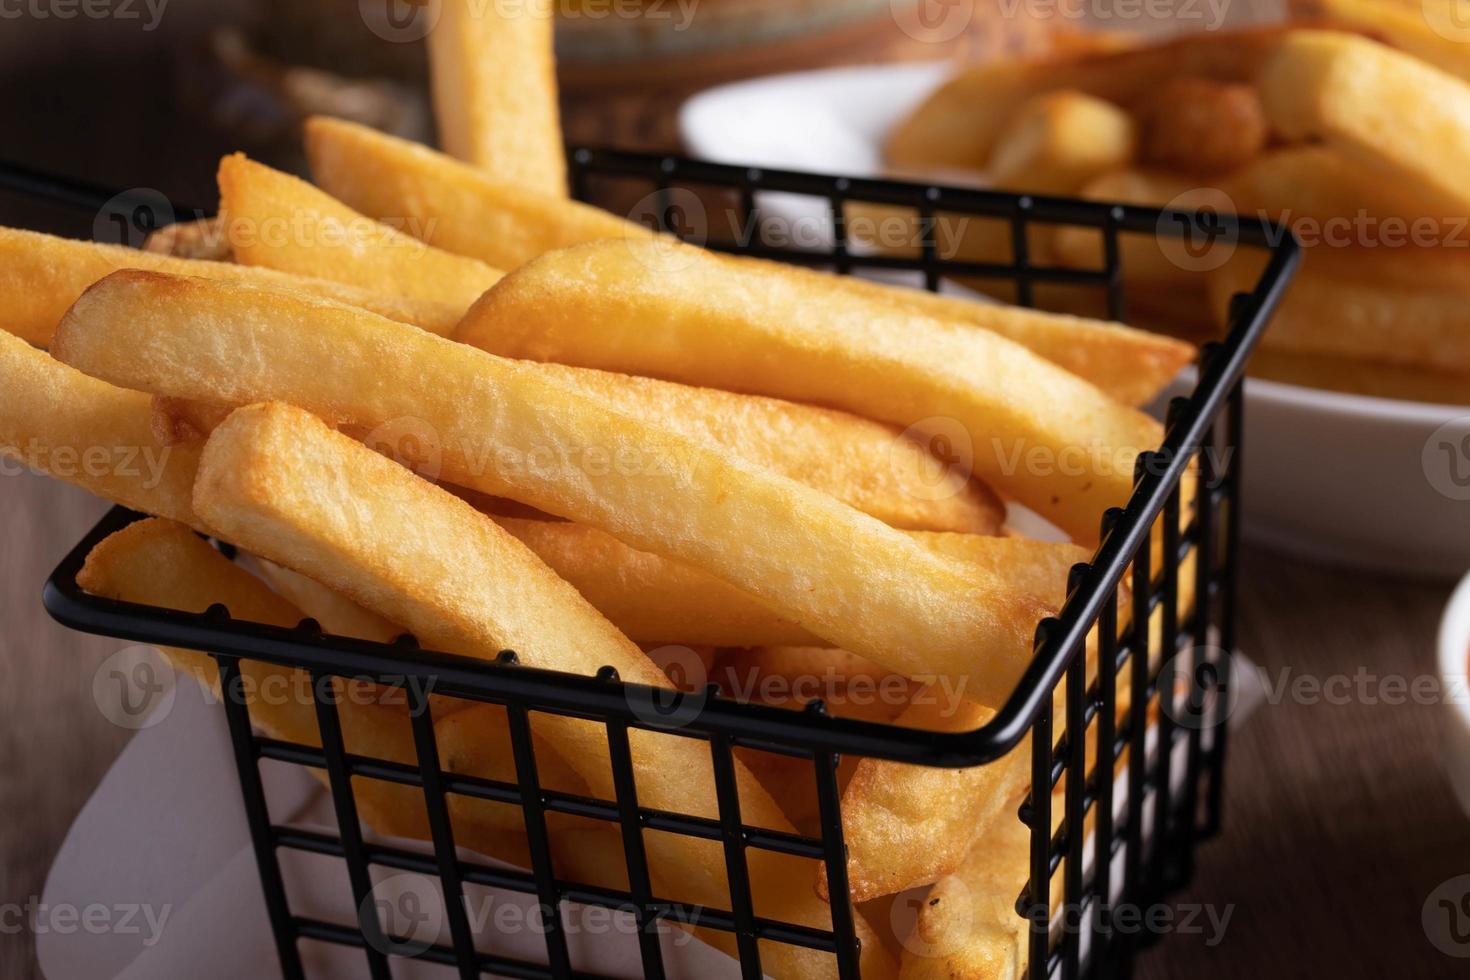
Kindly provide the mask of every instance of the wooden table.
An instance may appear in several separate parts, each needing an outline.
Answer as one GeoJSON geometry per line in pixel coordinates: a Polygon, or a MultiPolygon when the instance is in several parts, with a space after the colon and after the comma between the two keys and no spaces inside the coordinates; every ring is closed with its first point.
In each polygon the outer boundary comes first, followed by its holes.
{"type": "MultiPolygon", "coordinates": [[[[1420,908],[1436,883],[1470,870],[1470,822],[1456,808],[1436,764],[1442,723],[1436,707],[1280,703],[1262,708],[1232,743],[1225,833],[1202,850],[1196,880],[1176,901],[1235,906],[1223,943],[1210,950],[1199,936],[1171,935],[1140,960],[1140,977],[1153,978],[1464,976],[1464,964],[1436,953],[1420,928],[1420,908]]],[[[92,673],[121,642],[75,635],[49,622],[39,605],[39,588],[46,574],[103,509],[78,491],[26,475],[0,477],[0,610],[0,772],[0,903],[21,902],[42,892],[46,871],[68,825],[129,736],[105,720],[91,699],[92,673]]],[[[171,99],[166,58],[122,65],[75,59],[8,88],[28,95],[0,102],[6,156],[120,186],[153,186],[180,200],[207,202],[213,161],[224,147],[205,133],[179,140],[178,121],[159,109],[171,99]]],[[[1248,550],[1242,571],[1243,649],[1267,670],[1324,676],[1363,669],[1381,676],[1432,674],[1434,628],[1449,586],[1417,584],[1322,569],[1262,552],[1248,550]]],[[[31,935],[0,931],[0,977],[28,980],[36,975],[31,935]]],[[[0,222],[19,220],[2,203],[0,222]]]]}

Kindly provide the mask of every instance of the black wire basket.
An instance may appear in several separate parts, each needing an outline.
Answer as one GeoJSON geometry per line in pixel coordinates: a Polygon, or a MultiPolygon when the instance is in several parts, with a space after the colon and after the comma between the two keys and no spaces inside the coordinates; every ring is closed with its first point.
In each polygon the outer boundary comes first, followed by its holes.
{"type": "MultiPolygon", "coordinates": [[[[519,666],[510,652],[493,664],[420,650],[409,641],[386,645],[325,635],[309,621],[293,630],[234,620],[222,607],[194,615],[98,598],[79,589],[77,575],[93,545],[139,516],[116,508],[70,553],[46,584],[43,602],[54,618],[78,630],[212,654],[225,692],[237,689],[243,659],[300,669],[316,680],[346,678],[407,686],[418,758],[414,766],[348,754],[336,709],[313,684],[322,747],[286,743],[257,735],[242,699],[223,698],[264,895],[284,976],[307,977],[299,944],[310,939],[361,949],[369,977],[386,978],[405,949],[368,914],[353,927],[299,915],[289,903],[278,852],[288,848],[342,859],[359,909],[369,904],[371,865],[438,877],[453,941],[412,947],[412,955],[448,966],[460,976],[573,977],[561,912],[564,902],[624,911],[636,919],[643,976],[664,977],[658,924],[678,919],[734,934],[743,976],[761,977],[760,943],[790,943],[829,953],[841,978],[859,977],[859,947],[851,905],[837,769],[842,755],[952,768],[992,764],[1031,735],[1031,792],[1016,816],[1030,831],[1030,883],[1016,899],[1017,915],[1028,919],[1027,974],[1031,979],[1124,976],[1144,938],[1108,928],[1099,908],[1155,903],[1191,877],[1194,846],[1220,828],[1231,652],[1235,641],[1243,369],[1297,263],[1297,242],[1271,225],[1236,218],[916,184],[763,170],[596,149],[570,149],[576,196],[598,199],[600,190],[649,203],[661,222],[687,234],[687,195],[732,217],[730,227],[748,231],[725,240],[703,224],[696,236],[712,247],[835,270],[905,273],[931,290],[954,276],[1011,286],[1017,302],[1031,306],[1041,285],[1094,291],[1107,315],[1123,320],[1125,295],[1120,239],[1133,236],[1197,246],[1199,235],[1266,252],[1265,270],[1253,291],[1234,297],[1226,339],[1203,347],[1194,392],[1169,403],[1164,444],[1139,458],[1134,492],[1126,507],[1107,512],[1093,561],[1072,568],[1065,607],[1037,625],[1034,658],[1011,697],[985,727],[965,733],[936,733],[832,716],[817,702],[798,712],[694,692],[676,696],[619,682],[614,672],[580,677],[519,666]],[[627,743],[635,726],[708,741],[716,773],[718,820],[640,806],[627,743]],[[821,820],[820,836],[778,833],[744,824],[731,762],[738,747],[811,760],[821,820]],[[531,712],[572,715],[604,724],[611,749],[616,799],[587,799],[540,786],[528,720],[531,712]],[[442,769],[426,692],[503,706],[509,718],[517,775],[515,783],[474,778],[442,769]],[[872,206],[903,210],[922,228],[953,215],[1006,223],[1011,261],[967,262],[925,239],[908,256],[876,251],[848,237],[849,215],[872,206]],[[754,911],[745,854],[754,847],[824,862],[833,916],[829,931],[765,919],[754,911]],[[732,907],[692,910],[655,894],[643,845],[644,831],[683,834],[723,844],[732,907]],[[512,873],[462,858],[456,850],[446,793],[521,807],[530,846],[531,870],[512,873]],[[545,820],[554,812],[608,822],[621,831],[629,888],[614,891],[560,878],[554,868],[545,820]],[[532,896],[543,918],[544,963],[481,952],[462,910],[467,885],[493,886],[532,896]],[[353,791],[354,775],[422,788],[433,837],[432,856],[365,840],[353,791]],[[262,759],[326,771],[339,828],[335,837],[272,823],[261,776],[262,759]],[[1030,232],[1041,225],[1093,228],[1104,262],[1095,270],[1047,266],[1028,260],[1030,232]],[[820,213],[825,239],[815,247],[773,243],[767,232],[770,200],[820,213]],[[1181,477],[1196,471],[1199,492],[1182,508],[1181,477]],[[1101,667],[1090,681],[1084,652],[1092,633],[1101,667]],[[640,707],[656,703],[679,723],[665,728],[640,707]],[[1128,707],[1120,714],[1120,685],[1127,685],[1128,707]]],[[[94,213],[119,201],[108,191],[12,167],[0,170],[0,187],[94,213]]]]}

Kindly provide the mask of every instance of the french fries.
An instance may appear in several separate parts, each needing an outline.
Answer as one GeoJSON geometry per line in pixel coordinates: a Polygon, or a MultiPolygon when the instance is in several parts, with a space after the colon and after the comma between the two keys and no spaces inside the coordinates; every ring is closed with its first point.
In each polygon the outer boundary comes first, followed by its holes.
{"type": "Polygon", "coordinates": [[[262,267],[328,280],[421,302],[464,309],[502,276],[499,271],[479,262],[433,249],[416,238],[361,215],[303,181],[235,154],[221,160],[218,176],[222,210],[237,262],[262,267]]]}
{"type": "Polygon", "coordinates": [[[306,148],[314,180],[328,193],[365,215],[380,218],[396,216],[423,230],[421,238],[430,245],[509,270],[545,252],[601,238],[654,237],[650,229],[586,204],[569,200],[553,189],[542,190],[514,181],[506,174],[470,166],[420,145],[354,123],[327,117],[314,117],[306,122],[306,148]]]}
{"type": "Polygon", "coordinates": [[[48,345],[57,323],[86,287],[111,272],[131,268],[232,281],[252,282],[278,289],[294,289],[368,309],[387,317],[438,333],[448,333],[464,310],[431,301],[412,301],[330,281],[228,263],[179,258],[118,246],[65,239],[28,231],[0,227],[0,309],[4,309],[0,327],[39,346],[48,345]]]}
{"type": "Polygon", "coordinates": [[[159,229],[148,236],[143,245],[144,251],[185,259],[230,262],[233,256],[224,225],[218,218],[202,218],[188,221],[179,221],[159,229]]]}
{"type": "MultiPolygon", "coordinates": [[[[455,338],[504,356],[563,362],[831,405],[899,425],[941,430],[978,476],[1084,542],[1095,540],[1103,511],[1124,504],[1132,491],[1132,458],[1161,439],[1158,424],[1003,338],[868,303],[839,288],[818,289],[814,277],[787,275],[773,266],[742,268],[686,246],[622,241],[590,244],[541,257],[511,275],[473,307],[455,338]]],[[[828,638],[840,646],[868,655],[835,635],[828,638]]]]}
{"type": "Polygon", "coordinates": [[[1470,60],[1464,48],[1464,23],[1457,17],[1455,0],[1425,0],[1410,4],[1385,3],[1374,0],[1308,0],[1300,5],[1298,16],[1312,18],[1328,26],[1356,31],[1378,39],[1427,63],[1463,79],[1470,80],[1470,60]]]}
{"type": "Polygon", "coordinates": [[[329,634],[363,639],[380,643],[389,643],[403,635],[405,631],[313,580],[274,562],[257,558],[255,562],[263,579],[277,592],[305,614],[315,620],[329,634]]]}
{"type": "Polygon", "coordinates": [[[134,510],[200,527],[190,501],[199,452],[197,447],[156,445],[151,431],[151,399],[140,392],[122,389],[78,372],[13,335],[0,331],[0,455],[134,510]]]}
{"type": "Polygon", "coordinates": [[[1029,830],[1009,813],[991,824],[973,844],[962,866],[936,884],[919,906],[914,934],[904,940],[900,976],[902,980],[969,980],[1022,976],[1027,965],[1029,921],[1016,913],[1015,903],[1029,879],[1029,830]]]}
{"type": "Polygon", "coordinates": [[[428,34],[433,102],[441,141],[452,155],[477,165],[503,181],[543,193],[566,195],[566,166],[562,148],[553,44],[553,5],[549,3],[506,4],[476,0],[445,0],[437,6],[439,19],[428,34]]]}
{"type": "MultiPolygon", "coordinates": [[[[522,545],[468,505],[327,426],[304,411],[282,405],[259,405],[239,410],[211,435],[201,463],[194,504],[210,524],[252,551],[300,571],[407,627],[430,647],[491,660],[506,647],[517,649],[526,664],[587,674],[612,665],[626,681],[667,688],[663,673],[522,545]]],[[[707,815],[716,796],[709,761],[696,742],[635,728],[629,731],[640,798],[648,806],[707,815]]],[[[604,730],[594,722],[540,713],[537,730],[603,799],[615,796],[604,730]]],[[[751,876],[761,904],[776,918],[818,926],[826,916],[814,896],[778,886],[789,879],[791,858],[766,852],[750,853],[751,876]]],[[[651,835],[647,845],[658,867],[682,871],[684,884],[710,903],[724,891],[725,869],[700,842],[681,836],[651,835]]],[[[741,807],[748,823],[782,829],[789,826],[768,796],[743,770],[739,770],[741,807]]],[[[768,953],[773,973],[805,977],[831,972],[825,957],[795,947],[773,946],[768,953]]]]}
{"type": "Polygon", "coordinates": [[[1073,90],[1062,90],[1036,96],[1020,105],[1001,130],[985,170],[993,186],[1054,195],[1069,193],[1100,174],[1132,164],[1138,149],[1138,133],[1133,117],[1113,103],[1073,90]]]}
{"type": "Polygon", "coordinates": [[[1206,176],[1234,172],[1260,155],[1268,142],[1269,130],[1260,99],[1251,85],[1184,76],[1169,80],[1146,104],[1142,112],[1144,120],[1143,155],[1146,165],[1206,176]]]}
{"type": "Polygon", "coordinates": [[[57,334],[56,355],[96,375],[177,397],[236,404],[280,399],[365,431],[404,419],[419,421],[431,442],[414,461],[431,464],[447,482],[515,500],[608,531],[632,546],[683,561],[743,589],[825,640],[907,674],[944,673],[967,678],[976,700],[1001,700],[1028,660],[1038,610],[1031,600],[961,564],[929,554],[905,536],[817,491],[610,410],[516,364],[355,309],[307,297],[149,273],[119,272],[91,288],[65,318],[57,334]],[[636,457],[611,468],[600,464],[625,447],[636,457]],[[681,499],[680,520],[671,521],[667,500],[681,499]],[[392,370],[394,384],[380,384],[382,372],[392,370]]]}
{"type": "Polygon", "coordinates": [[[1325,230],[1327,223],[1363,215],[1377,219],[1399,219],[1406,223],[1418,219],[1452,217],[1436,213],[1435,203],[1410,184],[1385,179],[1377,169],[1328,146],[1309,144],[1284,147],[1265,153],[1248,166],[1220,180],[1219,187],[1244,215],[1263,213],[1272,218],[1298,224],[1307,218],[1325,230]]]}
{"type": "Polygon", "coordinates": [[[1386,179],[1398,179],[1434,197],[1442,215],[1463,215],[1470,209],[1470,192],[1460,177],[1470,165],[1470,84],[1410,56],[1356,35],[1325,31],[1294,31],[1284,37],[1263,67],[1258,82],[1267,116],[1275,130],[1289,140],[1303,141],[1320,140],[1351,158],[1378,169],[1386,179]]]}
{"type": "MultiPolygon", "coordinates": [[[[308,122],[307,141],[315,176],[329,192],[374,218],[405,220],[405,229],[432,245],[503,268],[515,268],[550,250],[607,238],[656,239],[654,233],[643,226],[578,203],[526,191],[518,193],[472,167],[421,146],[348,123],[320,118],[308,122]]],[[[1194,357],[1189,345],[1115,324],[977,302],[848,277],[780,267],[788,274],[811,278],[814,288],[840,288],[869,301],[997,332],[1084,378],[1128,404],[1146,404],[1194,357]]],[[[750,257],[728,259],[746,269],[773,265],[750,257]]]]}
{"type": "Polygon", "coordinates": [[[1262,349],[1251,359],[1250,372],[1252,376],[1266,380],[1364,396],[1447,405],[1470,405],[1470,376],[1432,371],[1414,367],[1381,363],[1375,360],[1361,360],[1332,355],[1295,353],[1262,349]]]}

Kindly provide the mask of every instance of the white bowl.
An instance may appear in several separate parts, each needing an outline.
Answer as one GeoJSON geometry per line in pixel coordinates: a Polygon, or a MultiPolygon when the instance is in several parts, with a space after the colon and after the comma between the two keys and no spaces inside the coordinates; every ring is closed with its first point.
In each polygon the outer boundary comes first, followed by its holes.
{"type": "MultiPolygon", "coordinates": [[[[1470,566],[1470,407],[1440,406],[1328,392],[1273,382],[1247,381],[1246,454],[1243,469],[1247,537],[1257,543],[1337,564],[1429,577],[1450,578],[1470,566]]],[[[881,176],[883,136],[951,72],[949,63],[831,69],[774,76],[714,88],[687,101],[679,116],[683,139],[693,156],[723,162],[861,176],[881,176]]],[[[767,214],[797,207],[790,199],[771,194],[760,203],[767,214]]],[[[793,221],[809,221],[811,214],[789,213],[793,221]]],[[[1188,376],[1182,376],[1178,390],[1188,390],[1188,376]]]]}
{"type": "Polygon", "coordinates": [[[1442,762],[1462,808],[1470,815],[1470,575],[1467,575],[1453,594],[1440,625],[1438,640],[1438,661],[1446,720],[1442,762]]]}

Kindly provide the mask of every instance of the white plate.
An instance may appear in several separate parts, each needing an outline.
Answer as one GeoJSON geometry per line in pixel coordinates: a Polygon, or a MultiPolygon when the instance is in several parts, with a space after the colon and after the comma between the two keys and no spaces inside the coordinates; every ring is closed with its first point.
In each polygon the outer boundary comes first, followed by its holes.
{"type": "MultiPolygon", "coordinates": [[[[1247,536],[1255,542],[1332,563],[1434,577],[1454,577],[1470,566],[1470,407],[1438,406],[1326,392],[1254,379],[1248,383],[1245,479],[1247,536]]],[[[834,69],[781,75],[723,86],[694,96],[681,110],[680,123],[685,144],[693,156],[720,162],[873,177],[882,173],[881,145],[884,134],[949,74],[947,63],[834,69]]],[[[772,194],[761,202],[767,214],[792,206],[790,200],[772,194]]],[[[792,220],[810,219],[810,214],[787,213],[792,220]]]]}

